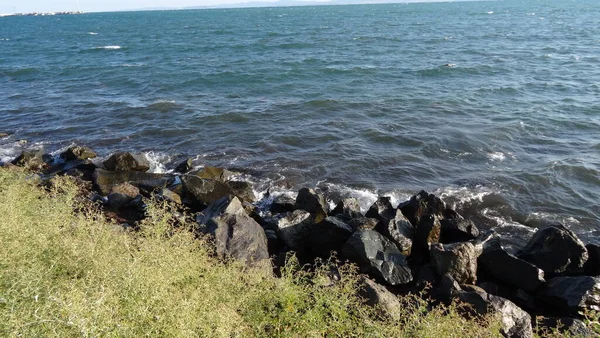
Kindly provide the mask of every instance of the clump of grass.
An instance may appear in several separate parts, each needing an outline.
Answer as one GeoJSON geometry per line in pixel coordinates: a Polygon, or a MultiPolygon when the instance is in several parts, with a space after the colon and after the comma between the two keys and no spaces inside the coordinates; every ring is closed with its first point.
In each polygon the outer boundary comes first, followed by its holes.
{"type": "Polygon", "coordinates": [[[359,277],[350,267],[343,267],[343,281],[331,284],[324,267],[309,273],[300,269],[292,256],[280,278],[273,277],[270,266],[245,267],[236,262],[224,262],[216,259],[209,243],[196,237],[188,230],[192,225],[179,225],[166,205],[151,201],[147,211],[148,216],[137,231],[128,231],[110,222],[96,208],[80,204],[78,187],[68,179],[56,179],[50,189],[41,189],[24,172],[0,170],[0,336],[61,336],[261,337],[321,337],[325,336],[412,337],[481,337],[498,336],[498,321],[487,317],[476,321],[463,319],[453,307],[428,309],[427,302],[416,296],[405,296],[401,321],[395,321],[385,316],[383,310],[367,306],[356,294],[359,277]]]}

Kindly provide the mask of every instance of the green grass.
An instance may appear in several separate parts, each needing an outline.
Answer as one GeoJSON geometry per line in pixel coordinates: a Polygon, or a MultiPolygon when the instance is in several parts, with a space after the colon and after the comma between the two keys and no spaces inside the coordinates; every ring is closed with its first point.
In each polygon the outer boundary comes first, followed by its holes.
{"type": "Polygon", "coordinates": [[[274,278],[269,266],[246,268],[235,262],[223,262],[213,256],[210,243],[196,238],[186,229],[192,225],[176,226],[167,206],[155,202],[150,204],[148,218],[142,223],[139,231],[128,231],[110,222],[94,208],[81,202],[77,186],[67,179],[55,179],[53,188],[44,190],[38,187],[35,180],[20,171],[0,169],[0,336],[85,336],[133,337],[144,336],[177,337],[349,337],[481,337],[498,336],[498,323],[491,318],[468,321],[459,316],[454,308],[437,308],[427,311],[427,303],[418,297],[403,296],[402,320],[396,322],[384,315],[381,309],[368,307],[356,295],[359,277],[350,267],[343,268],[343,281],[329,287],[324,270],[318,269],[313,273],[301,272],[292,256],[282,278],[274,278]]]}

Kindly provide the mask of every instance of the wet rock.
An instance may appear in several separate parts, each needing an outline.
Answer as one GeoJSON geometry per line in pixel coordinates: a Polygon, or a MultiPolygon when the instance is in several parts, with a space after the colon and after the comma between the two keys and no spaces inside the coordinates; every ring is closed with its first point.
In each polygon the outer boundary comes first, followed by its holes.
{"type": "Polygon", "coordinates": [[[233,195],[233,191],[226,183],[211,179],[204,179],[194,175],[185,175],[181,177],[184,190],[188,195],[192,196],[197,206],[207,206],[216,201],[228,195],[233,195]]]}
{"type": "Polygon", "coordinates": [[[501,324],[501,332],[505,337],[524,338],[533,337],[533,331],[531,323],[531,316],[512,302],[504,298],[488,294],[481,288],[474,286],[466,286],[463,290],[454,292],[453,296],[459,300],[471,306],[473,311],[478,315],[496,314],[500,316],[501,324]]]}
{"type": "Polygon", "coordinates": [[[182,204],[182,200],[180,195],[166,188],[162,188],[159,193],[158,195],[164,200],[172,202],[176,204],[182,204]]]}
{"type": "Polygon", "coordinates": [[[114,171],[114,172],[101,169],[96,169],[93,174],[93,182],[98,190],[103,195],[108,195],[110,192],[113,186],[123,183],[129,183],[139,188],[143,186],[150,186],[157,190],[163,188],[172,184],[174,180],[174,176],[167,174],[155,174],[136,171],[114,171]]]}
{"type": "Polygon", "coordinates": [[[586,248],[588,252],[588,259],[584,266],[584,271],[586,275],[593,276],[600,276],[600,246],[593,244],[587,244],[586,248]]]}
{"type": "Polygon", "coordinates": [[[255,221],[243,211],[238,213],[232,214],[225,213],[213,220],[216,226],[214,233],[217,255],[222,258],[233,258],[244,262],[249,265],[253,265],[269,258],[268,245],[267,239],[263,228],[255,221]]]}
{"type": "Polygon", "coordinates": [[[194,174],[201,178],[207,179],[211,179],[223,182],[229,179],[233,174],[231,171],[221,168],[214,167],[210,166],[206,166],[194,174]]]}
{"type": "Polygon", "coordinates": [[[437,216],[431,215],[423,215],[419,218],[419,222],[416,227],[410,256],[412,262],[417,265],[429,261],[429,244],[440,242],[439,239],[441,226],[437,216]]]}
{"type": "Polygon", "coordinates": [[[446,206],[443,201],[434,195],[423,190],[413,196],[410,200],[400,204],[398,207],[414,226],[418,225],[422,217],[432,215],[437,216],[438,219],[443,219],[446,206]]]}
{"type": "Polygon", "coordinates": [[[462,242],[472,240],[477,238],[480,234],[478,229],[472,221],[464,219],[461,215],[457,215],[457,217],[445,218],[440,221],[441,228],[440,237],[440,243],[451,243],[462,242]]]}
{"type": "Polygon", "coordinates": [[[11,164],[21,167],[24,167],[31,170],[44,170],[47,166],[43,159],[43,155],[42,151],[38,150],[28,150],[22,152],[18,157],[11,161],[11,164]]]}
{"type": "Polygon", "coordinates": [[[331,216],[326,218],[322,221],[309,228],[309,233],[304,250],[313,256],[328,257],[332,251],[338,252],[343,244],[344,244],[353,233],[353,229],[340,218],[331,216]]]}
{"type": "Polygon", "coordinates": [[[314,218],[308,211],[302,210],[296,210],[292,213],[290,213],[279,220],[277,225],[278,227],[278,235],[288,247],[295,251],[303,251],[305,246],[306,241],[310,235],[311,228],[315,223],[314,218]]]}
{"type": "Polygon", "coordinates": [[[242,202],[239,198],[228,195],[215,201],[196,216],[196,221],[200,226],[199,230],[203,233],[214,233],[217,226],[215,219],[225,214],[232,215],[244,212],[245,211],[243,207],[242,202]]]}
{"type": "Polygon", "coordinates": [[[329,211],[329,207],[325,198],[322,194],[317,193],[311,189],[306,188],[302,188],[299,192],[295,202],[295,209],[303,210],[307,211],[313,215],[316,223],[318,223],[327,217],[329,211]]]}
{"type": "Polygon", "coordinates": [[[392,206],[390,200],[392,199],[389,197],[379,197],[373,205],[369,209],[365,215],[365,217],[377,219],[382,228],[386,228],[390,221],[395,217],[396,213],[396,209],[392,206]]]}
{"type": "Polygon", "coordinates": [[[440,276],[448,275],[461,284],[474,284],[477,279],[477,263],[478,253],[474,245],[468,241],[463,243],[443,244],[432,244],[430,250],[431,262],[437,273],[440,276]]]}
{"type": "Polygon", "coordinates": [[[569,336],[586,338],[589,337],[597,337],[597,334],[591,329],[587,327],[585,323],[578,319],[567,317],[537,317],[537,333],[541,338],[556,330],[561,333],[569,336]]]}
{"type": "Polygon", "coordinates": [[[363,216],[361,212],[359,203],[358,199],[354,198],[346,198],[341,200],[331,212],[331,216],[337,216],[345,220],[348,220],[361,217],[363,216]]]}
{"type": "Polygon", "coordinates": [[[348,225],[352,227],[355,230],[359,229],[368,230],[373,230],[376,228],[377,224],[379,221],[377,219],[373,218],[361,217],[357,217],[359,218],[354,218],[350,220],[346,221],[348,225]]]}
{"type": "Polygon", "coordinates": [[[249,182],[239,181],[229,181],[227,183],[233,192],[234,195],[238,197],[242,200],[251,203],[255,202],[256,198],[251,185],[249,182]]]}
{"type": "Polygon", "coordinates": [[[479,258],[479,266],[484,270],[487,275],[492,277],[496,280],[506,283],[530,292],[534,292],[539,286],[545,282],[543,270],[528,262],[518,258],[501,248],[497,248],[492,250],[485,250],[479,258]]]}
{"type": "Polygon", "coordinates": [[[276,214],[282,213],[293,212],[294,211],[295,199],[286,195],[282,194],[282,195],[275,196],[271,205],[270,208],[271,213],[276,214]]]}
{"type": "Polygon", "coordinates": [[[103,164],[107,170],[112,171],[136,171],[145,172],[149,170],[150,166],[149,162],[146,157],[142,154],[135,154],[127,152],[117,152],[110,156],[103,164]]]}
{"type": "Polygon", "coordinates": [[[538,297],[542,300],[558,310],[564,310],[575,315],[579,311],[583,311],[587,309],[598,311],[600,310],[600,277],[582,276],[576,277],[556,277],[548,280],[545,286],[541,288],[538,297]]]}
{"type": "Polygon", "coordinates": [[[376,230],[395,243],[399,250],[406,256],[410,255],[412,247],[414,234],[414,227],[402,213],[399,209],[395,209],[395,216],[386,224],[383,216],[381,220],[377,225],[376,230]]]}
{"type": "Polygon", "coordinates": [[[184,174],[189,172],[189,171],[193,169],[193,164],[191,159],[189,158],[188,158],[176,166],[174,170],[175,172],[184,174]]]}
{"type": "Polygon", "coordinates": [[[564,274],[575,274],[581,272],[585,263],[588,258],[587,250],[579,238],[571,231],[561,225],[554,225],[539,230],[536,232],[526,246],[519,252],[518,257],[537,266],[543,270],[548,277],[564,274]]]}
{"type": "Polygon", "coordinates": [[[357,263],[363,273],[367,273],[380,280],[392,285],[400,285],[408,283],[412,281],[412,275],[407,263],[406,258],[392,242],[374,230],[359,230],[354,233],[342,247],[342,251],[343,255],[352,261],[357,263]]]}
{"type": "Polygon", "coordinates": [[[60,154],[60,157],[67,161],[85,160],[90,159],[97,157],[97,154],[91,149],[87,147],[81,146],[74,146],[67,149],[67,150],[60,154]]]}
{"type": "Polygon", "coordinates": [[[122,183],[112,187],[109,195],[108,196],[108,202],[109,206],[116,208],[121,208],[126,206],[134,200],[139,194],[139,189],[136,187],[128,183],[122,183]]]}
{"type": "Polygon", "coordinates": [[[365,299],[367,305],[373,306],[377,306],[383,310],[388,316],[394,320],[400,320],[402,306],[397,296],[390,292],[383,286],[367,278],[363,278],[361,285],[358,291],[359,296],[365,299]]]}

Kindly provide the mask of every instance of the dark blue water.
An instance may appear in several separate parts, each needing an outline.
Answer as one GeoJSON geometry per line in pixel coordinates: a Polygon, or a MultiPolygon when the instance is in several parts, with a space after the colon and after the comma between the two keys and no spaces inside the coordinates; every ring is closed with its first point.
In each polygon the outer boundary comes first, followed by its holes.
{"type": "Polygon", "coordinates": [[[480,224],[519,237],[548,222],[563,222],[590,241],[596,241],[600,230],[600,4],[596,1],[562,1],[554,0],[334,6],[110,13],[47,17],[0,17],[0,131],[12,134],[0,141],[0,160],[8,160],[24,147],[42,146],[51,152],[73,143],[89,145],[105,156],[116,150],[146,151],[162,171],[183,156],[193,156],[197,165],[214,165],[242,169],[260,184],[295,189],[303,185],[318,186],[333,198],[343,195],[359,196],[366,206],[379,194],[389,194],[400,200],[423,188],[436,193],[480,224]]]}

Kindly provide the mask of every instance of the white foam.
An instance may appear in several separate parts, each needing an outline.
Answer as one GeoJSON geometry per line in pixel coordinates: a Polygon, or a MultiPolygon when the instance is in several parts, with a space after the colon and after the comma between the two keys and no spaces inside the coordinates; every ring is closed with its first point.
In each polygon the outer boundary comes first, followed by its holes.
{"type": "Polygon", "coordinates": [[[488,11],[487,14],[492,15],[490,14],[494,14],[494,11],[488,11]]]}
{"type": "Polygon", "coordinates": [[[122,47],[117,45],[109,45],[107,46],[103,46],[95,47],[95,49],[114,50],[118,50],[123,48],[122,47]]]}
{"type": "Polygon", "coordinates": [[[531,233],[536,232],[537,228],[530,227],[512,220],[511,218],[502,217],[496,214],[495,210],[488,208],[484,208],[480,213],[487,218],[496,222],[498,227],[502,228],[509,227],[517,228],[526,230],[531,233]]]}
{"type": "Polygon", "coordinates": [[[506,155],[502,152],[490,152],[492,153],[488,153],[487,156],[490,160],[497,161],[503,162],[506,158],[506,155]]]}
{"type": "Polygon", "coordinates": [[[173,171],[166,168],[165,164],[170,162],[171,158],[169,155],[152,151],[143,153],[146,158],[148,159],[150,166],[149,172],[154,173],[169,173],[173,171]]]}
{"type": "Polygon", "coordinates": [[[581,222],[573,217],[564,217],[554,214],[546,212],[533,212],[528,214],[526,219],[526,223],[529,222],[539,220],[543,220],[551,222],[556,222],[560,223],[569,227],[579,225],[581,222]]]}
{"type": "Polygon", "coordinates": [[[89,35],[98,35],[98,33],[96,32],[88,32],[89,35]]]}
{"type": "Polygon", "coordinates": [[[477,201],[483,203],[483,198],[487,196],[498,192],[482,185],[478,185],[473,188],[452,186],[448,187],[440,188],[433,193],[438,196],[445,201],[454,201],[450,207],[453,209],[457,209],[459,205],[462,205],[472,203],[473,201],[477,201]]]}

